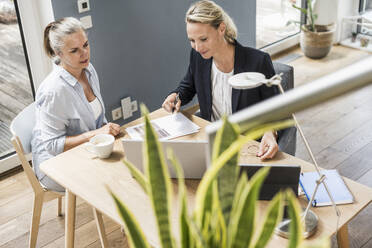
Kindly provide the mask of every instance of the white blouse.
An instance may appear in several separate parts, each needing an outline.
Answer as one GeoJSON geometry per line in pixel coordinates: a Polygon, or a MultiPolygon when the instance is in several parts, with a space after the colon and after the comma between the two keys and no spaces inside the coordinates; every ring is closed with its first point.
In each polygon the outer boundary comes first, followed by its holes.
{"type": "Polygon", "coordinates": [[[97,97],[91,102],[89,102],[89,103],[93,110],[94,114],[94,118],[96,121],[101,114],[102,112],[102,107],[97,97]]]}
{"type": "Polygon", "coordinates": [[[212,113],[211,120],[216,121],[220,119],[224,114],[228,115],[232,115],[232,87],[228,84],[228,80],[234,73],[233,69],[230,73],[225,73],[219,70],[213,60],[212,65],[211,73],[212,87],[212,113]]]}

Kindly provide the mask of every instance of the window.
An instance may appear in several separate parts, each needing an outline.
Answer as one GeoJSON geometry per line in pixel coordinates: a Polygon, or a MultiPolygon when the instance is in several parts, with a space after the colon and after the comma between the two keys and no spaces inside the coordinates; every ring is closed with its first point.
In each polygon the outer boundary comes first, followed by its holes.
{"type": "Polygon", "coordinates": [[[12,136],[9,129],[11,121],[21,110],[34,101],[33,97],[34,93],[26,49],[24,43],[22,26],[19,20],[19,15],[17,1],[3,0],[0,3],[0,33],[2,34],[0,48],[0,82],[1,86],[0,111],[0,173],[4,172],[4,168],[8,169],[6,165],[4,166],[3,160],[9,158],[14,154],[14,150],[10,140],[12,136]]]}
{"type": "Polygon", "coordinates": [[[300,29],[299,25],[294,22],[301,22],[301,15],[300,11],[293,8],[291,4],[295,4],[298,6],[302,6],[302,0],[257,0],[257,15],[256,19],[257,23],[256,28],[256,48],[263,48],[285,40],[299,33],[300,29]]]}
{"type": "Polygon", "coordinates": [[[363,13],[367,11],[371,11],[372,9],[372,0],[360,0],[360,6],[359,10],[362,14],[363,13]]]}
{"type": "Polygon", "coordinates": [[[1,100],[7,100],[4,105],[0,103],[0,174],[1,173],[11,169],[20,164],[17,155],[11,152],[12,145],[10,143],[9,137],[10,133],[5,134],[1,132],[3,130],[8,130],[10,122],[18,112],[33,101],[32,83],[35,89],[48,73],[52,65],[43,51],[42,43],[43,39],[42,35],[44,25],[54,19],[51,4],[51,0],[25,1],[9,0],[0,0],[0,16],[5,16],[1,12],[12,13],[9,17],[16,16],[19,23],[0,24],[0,29],[1,33],[6,35],[1,36],[0,54],[0,75],[4,75],[5,82],[2,82],[1,90],[4,90],[1,100]],[[13,73],[2,71],[11,69],[13,73]],[[6,140],[9,144],[4,144],[2,140],[6,140]],[[3,53],[1,49],[5,49],[3,53]],[[8,85],[7,80],[10,81],[8,85]],[[7,93],[9,96],[5,97],[7,93]]]}
{"type": "MultiPolygon", "coordinates": [[[[363,17],[363,19],[361,19],[361,22],[371,23],[372,21],[372,0],[360,0],[359,12],[363,17]]],[[[362,26],[358,26],[357,31],[357,33],[359,33],[367,35],[372,36],[372,29],[371,27],[367,27],[363,25],[362,26]]]]}

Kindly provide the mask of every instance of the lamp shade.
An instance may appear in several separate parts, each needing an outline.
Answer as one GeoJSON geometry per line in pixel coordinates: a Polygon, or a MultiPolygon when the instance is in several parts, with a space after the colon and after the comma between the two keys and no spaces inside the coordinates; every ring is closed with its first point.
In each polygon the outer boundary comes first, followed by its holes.
{"type": "Polygon", "coordinates": [[[240,73],[233,76],[229,78],[228,82],[233,88],[238,89],[248,89],[255,88],[260,86],[267,81],[264,74],[256,72],[243,72],[245,73],[240,73]]]}

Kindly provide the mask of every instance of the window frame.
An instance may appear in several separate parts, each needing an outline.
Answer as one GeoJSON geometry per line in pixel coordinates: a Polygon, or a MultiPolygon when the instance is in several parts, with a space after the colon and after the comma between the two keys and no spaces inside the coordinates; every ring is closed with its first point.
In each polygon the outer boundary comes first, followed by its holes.
{"type": "MultiPolygon", "coordinates": [[[[268,53],[272,56],[283,51],[299,44],[300,40],[300,35],[301,29],[300,31],[292,35],[286,37],[282,39],[276,41],[263,47],[257,48],[268,53]]],[[[306,17],[301,11],[301,16],[300,20],[301,24],[306,23],[306,17]]],[[[307,8],[306,0],[301,0],[301,6],[307,8]]]]}

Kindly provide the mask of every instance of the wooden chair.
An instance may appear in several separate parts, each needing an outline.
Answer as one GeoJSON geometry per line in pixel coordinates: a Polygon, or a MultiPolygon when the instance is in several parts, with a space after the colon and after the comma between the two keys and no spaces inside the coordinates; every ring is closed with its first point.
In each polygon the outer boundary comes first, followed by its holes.
{"type": "MultiPolygon", "coordinates": [[[[32,248],[36,247],[38,232],[43,202],[44,203],[58,198],[58,209],[57,214],[61,217],[62,207],[62,197],[65,195],[62,193],[51,191],[42,186],[38,180],[25,154],[31,153],[31,145],[32,131],[35,125],[35,109],[34,102],[20,112],[13,120],[10,127],[13,136],[11,140],[13,145],[20,160],[25,173],[34,191],[34,196],[32,217],[29,243],[29,247],[32,248]]],[[[99,236],[100,236],[102,247],[107,247],[107,242],[101,213],[94,209],[93,210],[98,229],[99,236]]]]}

